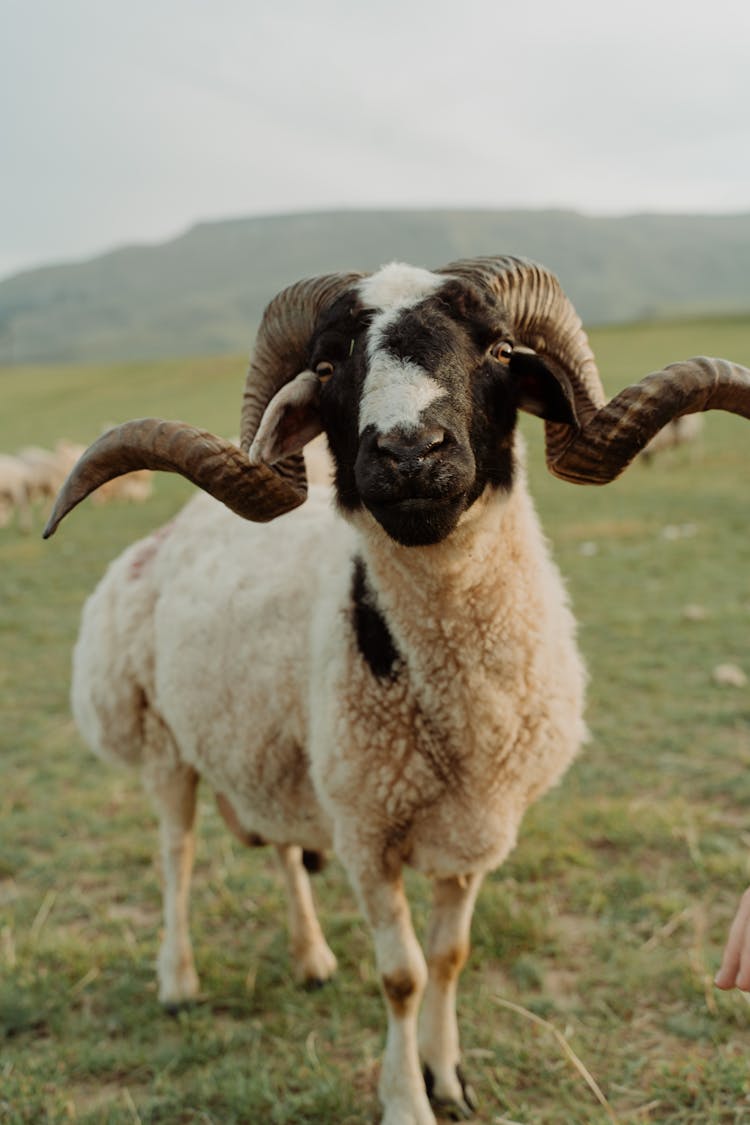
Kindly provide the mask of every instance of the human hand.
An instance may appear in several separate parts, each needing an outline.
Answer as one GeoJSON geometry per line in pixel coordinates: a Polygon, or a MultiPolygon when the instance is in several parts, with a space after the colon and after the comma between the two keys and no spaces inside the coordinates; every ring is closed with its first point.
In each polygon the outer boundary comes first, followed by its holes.
{"type": "Polygon", "coordinates": [[[743,894],[729,932],[723,955],[721,966],[715,978],[716,987],[727,990],[736,987],[750,992],[750,886],[743,894]]]}

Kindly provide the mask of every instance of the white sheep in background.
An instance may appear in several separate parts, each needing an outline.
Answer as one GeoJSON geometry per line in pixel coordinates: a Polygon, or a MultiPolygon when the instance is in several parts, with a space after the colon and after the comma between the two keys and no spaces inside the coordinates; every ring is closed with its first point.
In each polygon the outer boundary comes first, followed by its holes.
{"type": "Polygon", "coordinates": [[[31,502],[27,466],[18,458],[10,455],[0,454],[0,528],[9,526],[16,514],[19,527],[26,532],[31,529],[31,502]]]}
{"type": "Polygon", "coordinates": [[[73,705],[80,730],[100,755],[139,766],[159,814],[165,873],[165,933],[159,957],[159,997],[170,1006],[190,999],[198,991],[187,921],[197,782],[211,786],[231,827],[245,840],[275,843],[283,859],[290,892],[293,951],[301,977],[325,980],[336,964],[315,917],[300,849],[336,848],[371,929],[389,1021],[379,1089],[387,1125],[434,1125],[434,1112],[469,1115],[475,1101],[460,1069],[455,1003],[458,976],[468,954],[471,913],[482,878],[509,854],[526,807],[560,778],[582,741],[584,677],[567,600],[529,499],[515,426],[518,408],[545,418],[548,465],[559,477],[601,484],[616,477],[663,424],[695,403],[750,414],[750,372],[721,360],[693,360],[653,374],[607,403],[581,323],[551,274],[515,258],[459,262],[435,273],[394,264],[369,277],[338,275],[298,283],[276,297],[265,313],[246,387],[241,451],[231,443],[188,425],[150,419],[125,424],[100,439],[78,464],[59,499],[46,533],[80,500],[104,481],[138,467],[179,471],[251,522],[242,522],[209,498],[193,499],[175,520],[116,559],[87,604],[74,660],[73,705]],[[424,955],[414,934],[401,876],[406,863],[433,879],[434,907],[424,955]],[[306,498],[301,448],[323,429],[335,462],[335,490],[315,487],[301,509],[276,520],[306,498]]]}
{"type": "MultiPolygon", "coordinates": [[[[2,455],[2,463],[11,466],[9,477],[22,483],[20,490],[15,486],[21,502],[15,501],[22,516],[19,522],[23,530],[30,530],[33,504],[51,504],[69,472],[86,448],[81,445],[73,445],[64,440],[60,440],[53,451],[37,446],[25,446],[14,455],[2,455]]],[[[6,509],[11,505],[6,492],[6,509]]]]}
{"type": "Polygon", "coordinates": [[[153,474],[151,470],[141,469],[123,475],[103,484],[92,496],[92,502],[96,504],[104,504],[114,501],[137,503],[145,502],[153,493],[153,474]]]}
{"type": "Polygon", "coordinates": [[[59,469],[67,475],[86,450],[85,446],[81,444],[73,442],[63,438],[58,440],[55,445],[54,453],[59,469]]]}
{"type": "MultiPolygon", "coordinates": [[[[114,501],[120,501],[138,503],[145,502],[153,493],[153,472],[147,469],[139,469],[103,483],[93,494],[92,502],[96,504],[104,504],[114,501]]],[[[61,475],[60,484],[85,451],[85,446],[62,439],[56,443],[54,455],[57,468],[61,475]]]]}
{"type": "Polygon", "coordinates": [[[55,453],[37,446],[27,446],[17,451],[16,455],[26,468],[28,492],[32,502],[52,502],[72,465],[61,463],[55,453]]]}
{"type": "MultiPolygon", "coordinates": [[[[60,439],[52,451],[36,446],[26,446],[13,455],[0,455],[0,527],[8,526],[16,512],[22,530],[29,531],[32,523],[32,506],[36,504],[51,504],[67,476],[85,450],[85,446],[60,439]]],[[[112,501],[143,502],[153,494],[153,472],[148,469],[139,469],[106,482],[95,492],[91,502],[103,505],[112,501]]]]}
{"type": "Polygon", "coordinates": [[[702,436],[704,428],[704,417],[700,414],[687,414],[674,419],[663,427],[648,443],[641,452],[640,457],[650,464],[653,458],[668,450],[673,449],[686,445],[694,445],[702,436]]]}

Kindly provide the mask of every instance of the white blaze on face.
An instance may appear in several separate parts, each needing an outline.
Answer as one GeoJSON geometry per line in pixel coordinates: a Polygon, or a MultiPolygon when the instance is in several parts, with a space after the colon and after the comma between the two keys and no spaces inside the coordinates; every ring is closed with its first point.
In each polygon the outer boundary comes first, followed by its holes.
{"type": "Polygon", "coordinates": [[[445,395],[445,390],[420,367],[410,362],[401,360],[385,352],[378,352],[371,361],[360,403],[359,430],[360,434],[371,424],[379,433],[386,434],[397,428],[408,430],[418,427],[422,413],[436,399],[445,395]]]}
{"type": "Polygon", "coordinates": [[[420,366],[408,360],[402,360],[382,346],[385,331],[405,310],[414,306],[436,291],[448,279],[425,270],[393,262],[359,284],[359,295],[365,307],[378,310],[368,332],[368,371],[364,384],[360,405],[359,434],[372,425],[379,433],[387,433],[398,427],[406,429],[418,427],[423,412],[432,402],[446,394],[446,390],[420,366]]]}

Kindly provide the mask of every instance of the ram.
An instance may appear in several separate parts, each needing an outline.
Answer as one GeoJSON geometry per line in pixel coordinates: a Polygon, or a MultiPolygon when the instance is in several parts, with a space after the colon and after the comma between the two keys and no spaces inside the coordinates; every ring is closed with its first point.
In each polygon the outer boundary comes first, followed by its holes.
{"type": "Polygon", "coordinates": [[[8,526],[12,521],[15,513],[20,528],[25,531],[31,530],[31,494],[27,466],[18,457],[0,453],[0,528],[8,526]]]}
{"type": "Polygon", "coordinates": [[[27,446],[17,451],[16,455],[26,468],[30,498],[34,501],[52,503],[73,462],[62,459],[58,453],[35,446],[27,446]]]}
{"type": "Polygon", "coordinates": [[[394,264],[371,275],[334,275],[296,283],[272,300],[261,323],[243,401],[241,447],[184,423],[144,419],[123,424],[94,444],[67,480],[46,532],[104,480],[141,467],[182,473],[249,523],[204,496],[194,499],[174,521],[117,559],[87,605],[74,660],[73,707],[83,734],[99,754],[139,765],[159,813],[166,873],[165,934],[159,961],[160,997],[168,1005],[190,1000],[198,988],[186,919],[196,785],[200,777],[215,791],[228,822],[245,840],[275,843],[284,860],[292,901],[292,945],[302,978],[325,979],[336,965],[315,917],[301,854],[333,847],[344,865],[370,928],[389,1021],[379,1089],[387,1125],[433,1125],[435,1112],[469,1116],[475,1100],[461,1069],[455,1003],[458,976],[468,954],[471,912],[483,877],[508,856],[527,806],[561,777],[584,738],[584,673],[564,588],[547,550],[525,482],[516,413],[525,410],[545,420],[547,465],[562,479],[602,484],[616,477],[665,423],[678,414],[715,407],[750,415],[750,372],[724,360],[696,359],[653,373],[606,404],[594,358],[578,317],[552,274],[514,257],[461,261],[435,272],[394,264]],[[402,879],[405,864],[434,881],[433,913],[424,954],[414,934],[402,879]],[[323,430],[336,466],[333,490],[306,485],[302,448],[323,430]]]}

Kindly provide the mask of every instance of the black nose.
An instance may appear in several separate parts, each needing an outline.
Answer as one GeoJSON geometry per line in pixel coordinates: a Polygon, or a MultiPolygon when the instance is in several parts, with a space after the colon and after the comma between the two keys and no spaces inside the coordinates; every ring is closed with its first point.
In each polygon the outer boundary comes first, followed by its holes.
{"type": "Polygon", "coordinates": [[[442,428],[430,427],[408,431],[395,430],[377,436],[376,447],[380,455],[390,459],[398,466],[404,468],[411,464],[415,465],[434,455],[446,445],[446,433],[442,428]]]}

